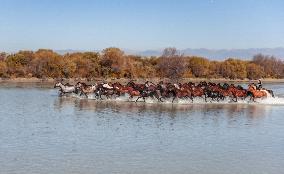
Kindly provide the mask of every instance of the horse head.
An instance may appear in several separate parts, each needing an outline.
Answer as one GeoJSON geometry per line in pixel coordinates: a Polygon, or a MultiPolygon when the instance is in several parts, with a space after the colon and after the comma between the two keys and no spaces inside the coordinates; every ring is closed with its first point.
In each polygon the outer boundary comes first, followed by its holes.
{"type": "Polygon", "coordinates": [[[54,86],[54,88],[59,87],[61,87],[63,84],[61,82],[57,82],[54,86]]]}
{"type": "Polygon", "coordinates": [[[256,86],[253,84],[249,84],[248,87],[248,91],[255,91],[256,90],[256,86]]]}
{"type": "Polygon", "coordinates": [[[132,81],[128,82],[126,86],[130,87],[134,87],[135,85],[136,84],[132,81]]]}

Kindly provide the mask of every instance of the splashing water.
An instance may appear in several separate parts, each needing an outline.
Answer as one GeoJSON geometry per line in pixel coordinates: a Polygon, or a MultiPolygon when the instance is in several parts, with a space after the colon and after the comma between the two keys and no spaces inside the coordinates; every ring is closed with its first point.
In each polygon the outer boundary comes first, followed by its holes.
{"type": "MultiPolygon", "coordinates": [[[[172,98],[168,99],[163,99],[163,102],[159,102],[156,98],[147,98],[145,99],[145,103],[152,103],[171,104],[179,104],[183,105],[190,104],[251,104],[276,105],[284,105],[284,97],[282,96],[277,96],[273,98],[274,97],[261,98],[255,99],[255,103],[248,98],[244,100],[240,99],[236,102],[231,99],[227,98],[223,100],[218,101],[209,99],[208,98],[206,103],[204,99],[199,97],[193,99],[193,103],[190,99],[175,99],[173,103],[172,102],[172,98]]],[[[103,96],[103,101],[112,101],[131,102],[135,102],[137,98],[138,97],[134,97],[131,99],[129,98],[129,94],[124,96],[114,97],[107,99],[103,96]]],[[[73,97],[81,99],[86,99],[86,97],[77,95],[72,93],[71,97],[73,97]]],[[[94,100],[100,100],[94,95],[89,95],[87,99],[94,100]]],[[[141,98],[136,102],[144,102],[143,98],[141,98]]]]}

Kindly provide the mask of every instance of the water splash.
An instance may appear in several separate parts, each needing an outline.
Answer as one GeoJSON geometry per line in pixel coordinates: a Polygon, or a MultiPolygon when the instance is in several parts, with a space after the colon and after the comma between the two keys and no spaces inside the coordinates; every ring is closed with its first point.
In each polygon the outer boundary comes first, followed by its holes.
{"type": "MultiPolygon", "coordinates": [[[[227,98],[223,100],[218,101],[209,99],[207,99],[207,103],[204,99],[205,98],[200,98],[198,97],[193,99],[193,103],[190,99],[175,99],[173,103],[172,103],[172,99],[164,99],[163,102],[159,102],[157,99],[153,98],[147,98],[145,99],[145,103],[153,103],[170,104],[178,104],[182,105],[195,104],[250,104],[257,105],[255,104],[272,105],[284,105],[284,97],[276,96],[275,98],[271,97],[260,99],[255,99],[255,103],[248,98],[244,100],[240,99],[236,102],[231,99],[227,98]]],[[[135,102],[137,98],[138,97],[133,97],[131,100],[128,95],[123,96],[108,98],[103,97],[103,101],[112,101],[131,102],[135,102]]],[[[100,100],[97,96],[93,95],[88,95],[87,99],[92,100],[100,100]]],[[[77,95],[76,94],[72,94],[68,96],[81,99],[86,99],[86,97],[77,95]]],[[[138,101],[139,103],[144,102],[144,101],[141,97],[138,101]]]]}

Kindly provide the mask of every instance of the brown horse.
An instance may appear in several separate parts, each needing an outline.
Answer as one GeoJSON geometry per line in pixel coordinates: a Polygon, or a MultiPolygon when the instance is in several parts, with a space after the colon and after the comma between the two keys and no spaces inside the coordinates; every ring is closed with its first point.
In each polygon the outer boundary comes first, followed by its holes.
{"type": "Polygon", "coordinates": [[[205,93],[205,90],[200,86],[194,86],[190,88],[192,96],[193,97],[199,97],[204,98],[205,102],[207,102],[207,97],[205,93]]]}
{"type": "Polygon", "coordinates": [[[232,95],[233,98],[234,96],[235,100],[231,99],[236,102],[237,102],[238,98],[242,98],[243,100],[248,96],[247,94],[247,90],[243,89],[236,88],[234,85],[231,85],[228,87],[228,91],[230,91],[232,95]]]}
{"type": "Polygon", "coordinates": [[[193,102],[193,98],[192,94],[190,90],[185,88],[180,88],[175,90],[176,95],[173,99],[172,102],[176,99],[174,98],[188,99],[188,98],[191,99],[192,103],[193,102]]]}
{"type": "Polygon", "coordinates": [[[88,98],[88,94],[94,93],[95,92],[97,88],[96,85],[87,85],[87,84],[82,82],[78,82],[75,86],[76,89],[80,89],[81,93],[80,96],[83,95],[87,96],[85,97],[88,98]]]}
{"type": "Polygon", "coordinates": [[[218,93],[222,96],[221,99],[225,99],[225,97],[232,97],[232,91],[231,91],[226,88],[225,88],[219,84],[212,83],[208,83],[208,89],[213,92],[217,92],[218,93]]]}
{"type": "Polygon", "coordinates": [[[249,84],[248,87],[248,92],[249,90],[252,94],[251,100],[252,98],[253,100],[254,102],[255,100],[255,98],[261,98],[266,97],[270,94],[265,90],[257,90],[255,85],[249,84]]]}

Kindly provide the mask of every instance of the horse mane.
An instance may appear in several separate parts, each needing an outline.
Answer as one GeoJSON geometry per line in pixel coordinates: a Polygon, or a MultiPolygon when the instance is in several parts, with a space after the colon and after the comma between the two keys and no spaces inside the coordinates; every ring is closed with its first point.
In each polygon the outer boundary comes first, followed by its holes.
{"type": "Polygon", "coordinates": [[[84,87],[89,86],[85,83],[83,82],[79,82],[76,84],[80,84],[79,83],[84,87]]]}
{"type": "Polygon", "coordinates": [[[240,84],[239,86],[238,84],[237,89],[242,90],[243,90],[243,88],[240,84]]]}
{"type": "Polygon", "coordinates": [[[127,84],[127,86],[130,85],[134,86],[136,84],[132,81],[129,81],[127,84]]]}
{"type": "Polygon", "coordinates": [[[70,87],[74,85],[72,85],[67,82],[67,83],[63,85],[65,86],[69,86],[70,87]]]}

